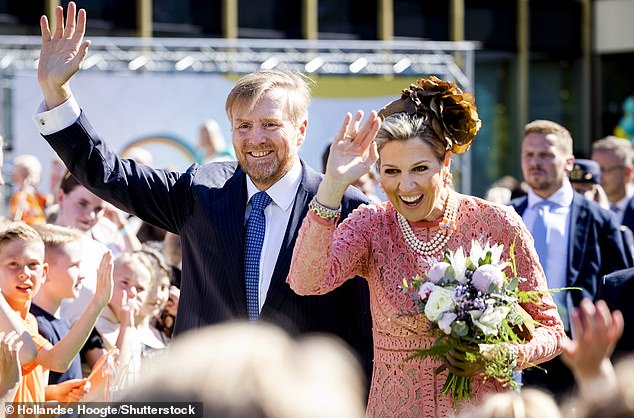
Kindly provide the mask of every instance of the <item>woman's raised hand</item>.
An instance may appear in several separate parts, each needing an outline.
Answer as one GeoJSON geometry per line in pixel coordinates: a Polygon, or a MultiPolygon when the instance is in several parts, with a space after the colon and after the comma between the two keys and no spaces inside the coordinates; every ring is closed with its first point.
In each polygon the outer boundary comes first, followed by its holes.
{"type": "Polygon", "coordinates": [[[334,208],[338,207],[341,199],[346,188],[370,170],[371,166],[378,160],[378,154],[374,140],[381,126],[381,120],[376,111],[372,111],[368,117],[363,121],[363,111],[358,111],[354,117],[349,112],[331,146],[324,180],[317,196],[317,200],[323,205],[334,208]]]}
{"type": "Polygon", "coordinates": [[[55,10],[55,29],[52,34],[50,30],[47,17],[43,15],[40,20],[42,39],[42,47],[38,67],[38,80],[43,91],[46,105],[48,109],[58,106],[70,98],[71,94],[69,83],[70,78],[79,70],[81,63],[86,56],[90,41],[83,41],[86,24],[86,13],[84,9],[80,9],[76,17],[76,5],[71,1],[68,5],[65,23],[63,9],[60,5],[55,10]]]}

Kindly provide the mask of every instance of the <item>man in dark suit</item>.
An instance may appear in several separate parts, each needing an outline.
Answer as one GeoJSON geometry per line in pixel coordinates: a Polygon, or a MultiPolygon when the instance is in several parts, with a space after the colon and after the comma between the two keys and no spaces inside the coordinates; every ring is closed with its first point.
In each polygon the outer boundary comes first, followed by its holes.
{"type": "Polygon", "coordinates": [[[634,351],[634,308],[632,302],[632,298],[634,295],[634,268],[629,268],[614,272],[605,276],[602,281],[598,294],[597,299],[603,299],[611,310],[621,310],[624,320],[624,330],[623,334],[617,343],[613,356],[616,359],[625,355],[631,355],[634,351]]]}
{"type": "Polygon", "coordinates": [[[592,159],[598,163],[601,171],[601,184],[605,191],[610,204],[610,210],[614,212],[619,222],[623,225],[634,231],[634,188],[631,184],[634,177],[634,168],[632,143],[628,140],[612,136],[609,136],[593,143],[592,152],[592,159]]]}
{"type": "MultiPolygon", "coordinates": [[[[597,295],[600,278],[613,271],[628,266],[619,227],[610,212],[573,191],[569,181],[569,174],[573,167],[572,138],[567,129],[551,121],[538,120],[525,125],[522,147],[522,168],[524,179],[529,187],[529,194],[510,203],[522,217],[535,240],[535,245],[550,288],[579,287],[581,291],[573,290],[554,293],[553,297],[559,308],[562,319],[568,331],[570,322],[568,315],[572,308],[577,306],[584,296],[594,300],[597,295]]],[[[574,381],[572,375],[560,360],[557,358],[541,365],[547,370],[548,374],[539,369],[526,371],[523,377],[524,383],[539,385],[556,394],[561,394],[570,389],[574,381]]]]}
{"type": "MultiPolygon", "coordinates": [[[[57,30],[51,36],[46,18],[42,17],[43,44],[39,62],[38,75],[47,111],[35,116],[40,131],[76,177],[89,189],[106,200],[150,223],[180,235],[182,246],[182,285],[176,327],[177,333],[234,319],[260,319],[274,323],[293,333],[324,332],[339,335],[355,348],[369,376],[372,357],[371,324],[367,284],[357,278],[328,296],[302,297],[295,294],[285,283],[298,230],[322,177],[299,159],[297,152],[305,137],[310,90],[304,78],[297,74],[278,71],[260,71],[241,78],[229,94],[225,108],[232,125],[232,139],[238,163],[229,162],[194,165],[182,173],[158,170],[118,157],[93,130],[70,92],[69,81],[86,55],[89,42],[83,40],[86,13],[81,9],[75,23],[75,4],[70,1],[65,28],[61,6],[56,9],[57,30]],[[256,208],[256,196],[263,197],[266,192],[267,204],[256,208]],[[260,240],[255,251],[249,233],[258,234],[260,240]],[[257,216],[258,226],[250,232],[250,224],[257,216]],[[248,278],[255,273],[255,284],[248,278]],[[247,257],[252,263],[246,269],[247,257]],[[258,257],[253,261],[254,250],[258,257]]],[[[359,191],[349,188],[342,203],[342,217],[367,200],[359,191]]]]}

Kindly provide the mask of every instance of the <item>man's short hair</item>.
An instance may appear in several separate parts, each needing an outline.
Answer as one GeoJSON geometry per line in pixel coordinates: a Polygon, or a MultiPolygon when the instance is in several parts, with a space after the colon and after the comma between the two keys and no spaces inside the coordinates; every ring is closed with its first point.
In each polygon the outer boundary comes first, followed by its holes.
{"type": "Polygon", "coordinates": [[[0,225],[0,251],[7,244],[15,241],[38,242],[43,243],[43,241],[39,234],[30,226],[23,222],[8,222],[0,225]]]}
{"type": "Polygon", "coordinates": [[[46,251],[58,249],[67,244],[81,239],[83,235],[82,232],[74,228],[51,224],[34,225],[33,228],[40,236],[45,245],[46,251]]]}
{"type": "Polygon", "coordinates": [[[260,70],[241,77],[228,95],[225,108],[229,119],[232,120],[232,116],[235,106],[244,107],[249,111],[255,106],[264,94],[273,89],[278,88],[284,89],[288,91],[288,109],[290,113],[289,117],[295,124],[306,118],[311,98],[310,88],[313,83],[311,79],[297,72],[274,70],[260,70]]]}
{"type": "Polygon", "coordinates": [[[552,121],[546,120],[535,120],[525,125],[524,130],[524,138],[530,134],[538,134],[545,135],[554,134],[559,140],[560,147],[567,155],[572,155],[573,151],[573,140],[569,131],[561,125],[552,121]]]}
{"type": "Polygon", "coordinates": [[[632,144],[629,140],[613,136],[608,136],[593,143],[592,150],[593,152],[600,151],[608,151],[613,153],[620,161],[625,166],[630,168],[633,164],[633,157],[632,155],[633,151],[632,144]]]}

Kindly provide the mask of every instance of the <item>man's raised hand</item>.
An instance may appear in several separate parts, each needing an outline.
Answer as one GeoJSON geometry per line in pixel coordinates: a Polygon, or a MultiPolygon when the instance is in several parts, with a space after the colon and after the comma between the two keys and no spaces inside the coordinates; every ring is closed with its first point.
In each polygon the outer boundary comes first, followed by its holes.
{"type": "Polygon", "coordinates": [[[40,20],[42,39],[42,45],[38,67],[38,80],[42,89],[47,108],[51,109],[63,103],[70,98],[71,94],[69,83],[70,78],[79,70],[81,63],[86,56],[90,41],[83,40],[86,24],[86,13],[84,9],[80,9],[76,17],[76,5],[72,1],[68,3],[66,21],[64,21],[63,7],[59,6],[55,8],[55,29],[53,35],[50,31],[47,16],[42,16],[40,20]]]}

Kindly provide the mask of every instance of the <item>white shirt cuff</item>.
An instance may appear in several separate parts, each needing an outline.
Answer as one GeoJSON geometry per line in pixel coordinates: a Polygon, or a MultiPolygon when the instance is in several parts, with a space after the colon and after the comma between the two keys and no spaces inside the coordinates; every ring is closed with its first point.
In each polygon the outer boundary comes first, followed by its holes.
{"type": "Polygon", "coordinates": [[[37,110],[37,113],[32,117],[37,126],[41,135],[49,135],[60,131],[70,126],[78,120],[81,110],[74,96],[71,96],[66,102],[52,109],[47,110],[44,102],[41,103],[37,110]]]}

